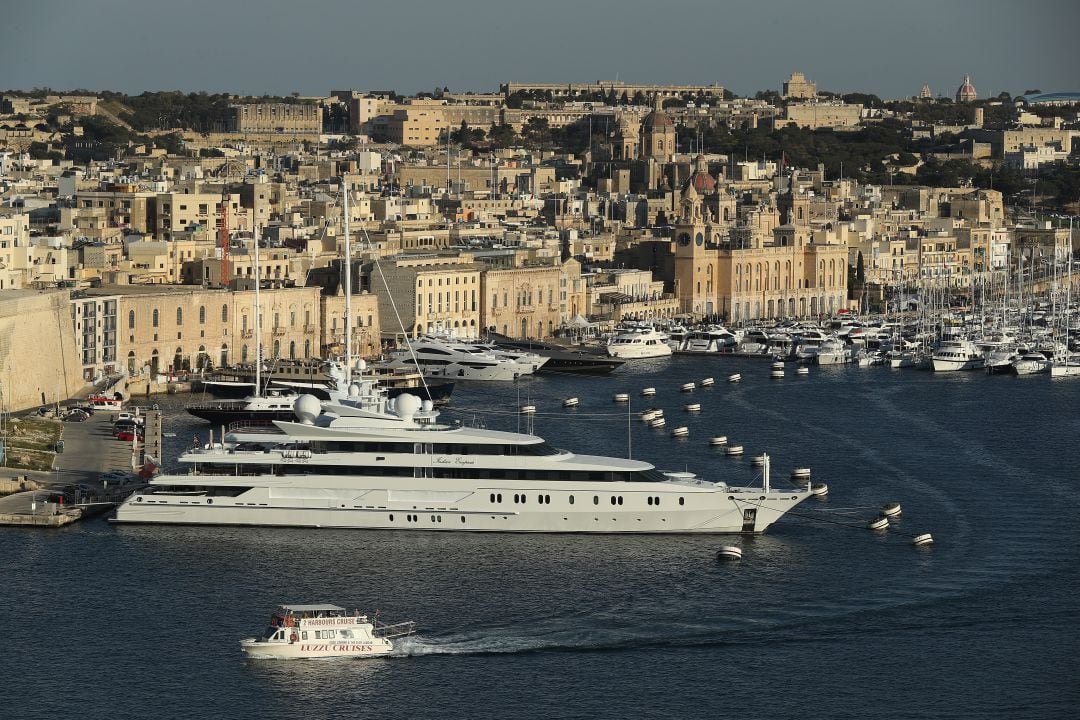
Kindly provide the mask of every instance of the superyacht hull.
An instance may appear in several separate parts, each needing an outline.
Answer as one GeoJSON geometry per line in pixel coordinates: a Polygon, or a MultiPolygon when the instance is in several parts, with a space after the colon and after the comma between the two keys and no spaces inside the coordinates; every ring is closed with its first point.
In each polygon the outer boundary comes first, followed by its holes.
{"type": "Polygon", "coordinates": [[[643,488],[641,483],[628,483],[622,487],[516,487],[510,484],[495,486],[431,490],[415,488],[388,491],[384,486],[314,489],[255,487],[235,497],[159,493],[132,496],[118,508],[114,523],[263,526],[401,530],[542,533],[662,533],[667,534],[760,533],[810,495],[805,489],[762,492],[760,488],[717,489],[659,483],[643,488]]]}

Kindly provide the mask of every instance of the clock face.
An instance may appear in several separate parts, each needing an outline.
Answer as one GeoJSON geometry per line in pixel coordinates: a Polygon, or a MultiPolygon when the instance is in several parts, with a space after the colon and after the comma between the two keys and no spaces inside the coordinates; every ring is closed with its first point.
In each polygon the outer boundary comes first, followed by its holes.
{"type": "Polygon", "coordinates": [[[691,238],[688,233],[681,233],[678,237],[678,242],[682,245],[686,246],[690,244],[691,238]]]}
{"type": "Polygon", "coordinates": [[[696,235],[695,241],[697,246],[702,246],[704,241],[703,234],[699,232],[696,235]]]}

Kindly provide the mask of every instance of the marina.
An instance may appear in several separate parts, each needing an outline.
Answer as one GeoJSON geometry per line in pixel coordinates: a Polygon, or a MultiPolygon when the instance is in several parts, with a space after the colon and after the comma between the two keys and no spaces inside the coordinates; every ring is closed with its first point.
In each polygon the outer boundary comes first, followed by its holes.
{"type": "MultiPolygon", "coordinates": [[[[927,664],[918,684],[954,693],[958,717],[986,716],[962,710],[1024,690],[1050,716],[1066,702],[1059,693],[1033,692],[1028,672],[987,683],[969,668],[968,653],[925,655],[925,644],[943,632],[965,632],[973,620],[994,625],[994,632],[969,634],[971,650],[992,658],[1005,647],[1012,663],[1059,667],[1046,687],[1073,686],[1054,624],[1005,622],[1024,616],[1034,594],[1052,614],[1077,611],[1075,597],[1059,581],[1080,558],[1080,548],[1054,528],[1077,520],[1068,477],[1056,467],[1068,438],[1080,431],[1074,414],[1080,386],[971,373],[869,372],[852,365],[821,368],[801,383],[772,383],[754,359],[722,358],[709,374],[742,373],[743,382],[697,389],[701,412],[685,413],[682,384],[702,375],[700,359],[676,357],[633,364],[606,379],[538,375],[517,383],[474,383],[442,411],[447,418],[480,419],[489,428],[515,432],[521,420],[512,409],[528,395],[536,432],[554,446],[651,458],[667,467],[702,467],[747,485],[761,480],[748,458],[768,452],[777,486],[794,474],[793,487],[813,478],[814,495],[760,536],[716,540],[701,536],[401,532],[291,528],[119,525],[88,519],[59,534],[0,531],[0,545],[19,567],[48,552],[48,571],[15,571],[8,588],[46,611],[63,609],[78,623],[115,593],[138,593],[150,605],[168,600],[176,613],[202,613],[219,637],[240,638],[251,631],[252,611],[292,598],[353,597],[362,586],[369,601],[424,621],[418,634],[402,638],[379,667],[380,683],[345,691],[337,706],[389,698],[384,683],[412,682],[419,695],[402,703],[402,717],[412,713],[452,675],[460,680],[500,673],[504,686],[524,690],[572,651],[588,672],[652,677],[673,685],[658,694],[672,707],[693,714],[681,696],[695,691],[679,677],[721,653],[738,681],[794,709],[803,693],[778,688],[744,669],[761,662],[788,667],[813,661],[823,692],[842,693],[842,684],[855,681],[868,692],[889,692],[906,707],[919,707],[922,694],[896,687],[889,676],[909,671],[915,658],[927,664]],[[682,417],[690,438],[679,441],[634,421],[627,443],[627,416],[647,410],[647,406],[682,417]],[[1004,424],[977,426],[966,418],[1004,411],[1019,422],[1040,422],[1044,431],[1022,441],[1004,424]],[[904,513],[878,532],[861,528],[899,499],[904,513]],[[884,631],[893,650],[858,668],[847,660],[877,646],[884,631]],[[290,555],[303,547],[304,568],[282,575],[271,558],[290,555]],[[746,456],[728,458],[714,440],[735,431],[746,456]],[[138,578],[163,563],[172,569],[149,589],[138,578]],[[248,582],[221,585],[218,574],[243,567],[248,582]],[[82,603],[73,608],[61,599],[73,588],[76,564],[82,603]],[[658,671],[648,647],[664,644],[668,662],[658,671]],[[569,396],[580,399],[571,423],[561,402],[569,396]],[[884,572],[890,580],[869,586],[854,580],[884,572]],[[362,567],[341,566],[342,552],[363,558],[362,567]],[[657,390],[651,398],[637,396],[643,386],[657,390]],[[882,629],[890,624],[909,627],[900,633],[882,629]],[[715,612],[718,592],[727,610],[715,612]]],[[[222,702],[267,708],[260,689],[277,677],[273,662],[246,666],[231,647],[209,650],[201,638],[179,638],[164,663],[143,644],[121,636],[61,653],[33,634],[16,628],[11,647],[61,670],[76,689],[99,682],[87,669],[109,657],[120,671],[156,661],[165,674],[198,661],[208,672],[188,679],[190,711],[231,715],[222,702]],[[231,681],[227,700],[208,690],[222,679],[231,681]]],[[[193,434],[208,443],[207,427],[183,411],[186,397],[161,397],[165,465],[190,448],[193,434]]],[[[158,693],[136,686],[120,700],[119,709],[160,707],[158,693]]],[[[303,666],[328,681],[344,672],[328,661],[303,666]]],[[[481,689],[472,702],[496,702],[495,692],[481,689]]],[[[590,694],[574,691],[569,700],[588,707],[590,694]]],[[[131,622],[142,628],[150,616],[139,612],[131,622]]]]}

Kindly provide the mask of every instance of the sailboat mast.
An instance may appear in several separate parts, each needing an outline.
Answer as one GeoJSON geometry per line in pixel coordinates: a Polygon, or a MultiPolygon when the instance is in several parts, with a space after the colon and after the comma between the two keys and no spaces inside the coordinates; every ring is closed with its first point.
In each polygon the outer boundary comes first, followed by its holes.
{"type": "Polygon", "coordinates": [[[346,387],[351,386],[353,363],[352,330],[352,312],[351,295],[352,291],[351,262],[351,250],[349,208],[349,191],[347,181],[343,181],[343,228],[345,244],[344,249],[344,270],[345,316],[344,321],[346,352],[346,387]]]}
{"type": "Polygon", "coordinates": [[[253,262],[255,285],[254,331],[255,345],[255,396],[260,396],[262,392],[261,373],[262,356],[261,329],[261,304],[260,285],[261,287],[259,258],[260,252],[258,234],[256,231],[253,238],[254,257],[253,262]]]}

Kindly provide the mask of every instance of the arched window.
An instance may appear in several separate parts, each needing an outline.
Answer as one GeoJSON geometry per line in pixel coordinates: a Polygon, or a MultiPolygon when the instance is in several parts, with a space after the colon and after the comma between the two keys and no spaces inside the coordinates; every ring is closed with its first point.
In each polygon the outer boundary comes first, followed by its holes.
{"type": "Polygon", "coordinates": [[[178,307],[176,311],[176,324],[179,326],[183,324],[183,313],[182,308],[178,307]]]}
{"type": "Polygon", "coordinates": [[[280,357],[280,340],[275,340],[273,344],[273,358],[276,359],[280,357]]]}
{"type": "Polygon", "coordinates": [[[128,329],[135,329],[135,310],[129,310],[128,317],[128,329]]]}
{"type": "Polygon", "coordinates": [[[159,327],[159,311],[155,308],[152,313],[152,326],[155,328],[159,327]]]}
{"type": "Polygon", "coordinates": [[[222,322],[224,323],[228,322],[228,305],[223,303],[221,316],[222,318],[222,322]]]}
{"type": "Polygon", "coordinates": [[[289,348],[289,359],[296,359],[296,345],[295,341],[290,341],[289,348]]]}
{"type": "Polygon", "coordinates": [[[205,324],[206,320],[206,310],[205,306],[200,306],[199,311],[199,324],[205,324]]]}
{"type": "Polygon", "coordinates": [[[248,360],[248,347],[246,344],[242,346],[241,357],[241,362],[246,364],[248,360]]]}
{"type": "Polygon", "coordinates": [[[228,345],[223,343],[220,349],[220,367],[226,367],[228,364],[228,345]]]}
{"type": "Polygon", "coordinates": [[[306,359],[310,358],[311,341],[307,339],[304,342],[304,358],[306,359]]]}

